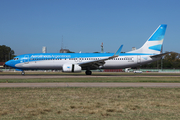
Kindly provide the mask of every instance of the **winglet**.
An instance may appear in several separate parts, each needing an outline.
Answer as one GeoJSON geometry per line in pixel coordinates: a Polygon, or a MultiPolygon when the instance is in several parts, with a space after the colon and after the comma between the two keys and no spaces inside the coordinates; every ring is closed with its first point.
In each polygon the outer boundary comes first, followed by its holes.
{"type": "Polygon", "coordinates": [[[119,55],[121,52],[123,45],[121,45],[119,49],[117,51],[113,56],[119,56],[119,55]]]}

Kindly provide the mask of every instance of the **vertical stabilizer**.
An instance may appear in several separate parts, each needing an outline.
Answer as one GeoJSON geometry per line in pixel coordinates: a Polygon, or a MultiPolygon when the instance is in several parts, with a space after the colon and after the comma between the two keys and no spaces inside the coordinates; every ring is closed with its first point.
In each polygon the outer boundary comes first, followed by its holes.
{"type": "Polygon", "coordinates": [[[145,53],[160,54],[161,52],[163,42],[166,29],[167,25],[165,24],[163,24],[159,26],[155,31],[149,38],[142,47],[136,50],[128,52],[129,53],[145,53]]]}

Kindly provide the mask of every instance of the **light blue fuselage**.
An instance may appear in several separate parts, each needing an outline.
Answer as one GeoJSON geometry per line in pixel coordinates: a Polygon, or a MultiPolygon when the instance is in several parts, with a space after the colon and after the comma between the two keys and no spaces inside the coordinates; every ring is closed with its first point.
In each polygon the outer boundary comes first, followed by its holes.
{"type": "MultiPolygon", "coordinates": [[[[69,63],[74,64],[80,64],[78,63],[93,61],[98,60],[112,56],[113,56],[114,53],[39,53],[35,54],[26,54],[15,57],[14,59],[7,62],[6,61],[6,65],[10,66],[17,69],[26,70],[41,69],[39,70],[52,69],[62,70],[62,66],[65,64],[69,63]]],[[[146,54],[138,53],[140,54],[130,53],[121,53],[120,56],[106,61],[104,65],[99,67],[99,68],[104,69],[118,69],[130,67],[135,67],[144,64],[152,62],[157,60],[160,58],[152,59],[150,56],[150,54],[146,54]]],[[[82,70],[86,70],[88,68],[86,67],[82,67],[82,70]]],[[[96,69],[98,68],[90,67],[90,69],[96,69]]]]}

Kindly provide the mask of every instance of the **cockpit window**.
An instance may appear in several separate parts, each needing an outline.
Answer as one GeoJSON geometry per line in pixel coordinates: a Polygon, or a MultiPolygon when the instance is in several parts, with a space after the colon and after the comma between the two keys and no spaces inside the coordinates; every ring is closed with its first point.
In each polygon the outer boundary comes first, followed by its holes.
{"type": "Polygon", "coordinates": [[[20,58],[13,58],[13,60],[18,60],[20,58]]]}

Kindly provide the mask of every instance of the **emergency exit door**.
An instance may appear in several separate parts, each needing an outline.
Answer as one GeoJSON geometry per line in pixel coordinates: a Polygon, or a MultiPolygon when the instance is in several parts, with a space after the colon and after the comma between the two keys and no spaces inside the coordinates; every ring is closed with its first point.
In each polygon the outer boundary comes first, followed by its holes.
{"type": "Polygon", "coordinates": [[[137,57],[137,63],[141,63],[141,56],[139,54],[137,57]]]}

